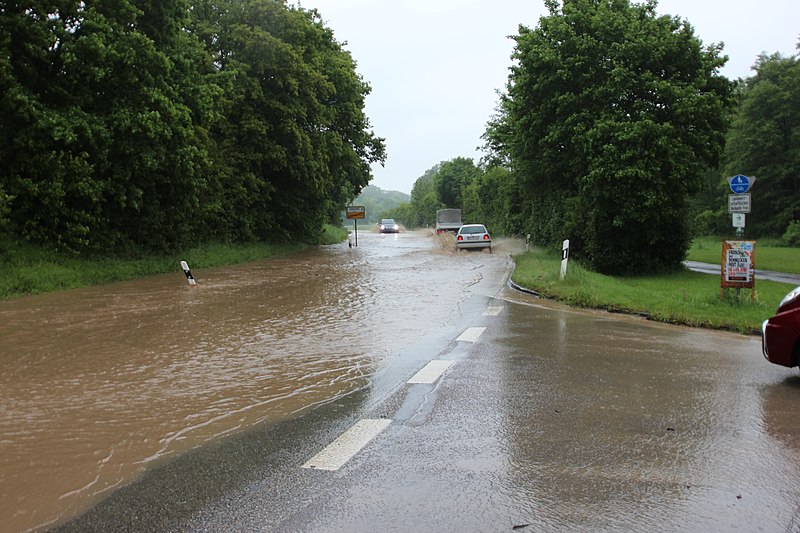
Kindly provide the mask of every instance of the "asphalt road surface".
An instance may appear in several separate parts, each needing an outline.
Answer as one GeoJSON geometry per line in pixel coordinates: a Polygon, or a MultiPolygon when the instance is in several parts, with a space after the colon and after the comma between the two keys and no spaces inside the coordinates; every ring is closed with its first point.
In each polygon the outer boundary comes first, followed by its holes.
{"type": "MultiPolygon", "coordinates": [[[[576,531],[800,531],[800,421],[796,416],[800,387],[797,371],[771,365],[761,357],[759,338],[652,323],[640,318],[571,309],[506,288],[509,259],[497,254],[467,254],[450,266],[480,272],[448,321],[392,352],[369,378],[368,385],[315,406],[294,418],[255,426],[183,453],[116,492],[85,514],[61,526],[58,531],[576,531]]],[[[370,331],[370,323],[360,323],[360,331],[370,331]]]]}

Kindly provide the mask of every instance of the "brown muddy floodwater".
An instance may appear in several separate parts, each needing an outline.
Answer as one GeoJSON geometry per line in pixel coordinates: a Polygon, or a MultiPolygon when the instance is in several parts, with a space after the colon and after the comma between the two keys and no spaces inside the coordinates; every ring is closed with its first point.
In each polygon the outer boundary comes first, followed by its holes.
{"type": "MultiPolygon", "coordinates": [[[[427,232],[386,235],[359,232],[359,247],[350,249],[345,245],[320,247],[289,257],[194,272],[198,286],[188,286],[182,272],[135,281],[0,302],[0,514],[3,531],[39,529],[74,516],[117,487],[130,482],[158,461],[238,430],[289,418],[304,410],[368,385],[370,377],[393,352],[450,321],[467,295],[465,288],[481,279],[481,268],[464,268],[465,259],[440,246],[427,232]]],[[[488,254],[480,260],[505,265],[506,258],[488,254]]]]}

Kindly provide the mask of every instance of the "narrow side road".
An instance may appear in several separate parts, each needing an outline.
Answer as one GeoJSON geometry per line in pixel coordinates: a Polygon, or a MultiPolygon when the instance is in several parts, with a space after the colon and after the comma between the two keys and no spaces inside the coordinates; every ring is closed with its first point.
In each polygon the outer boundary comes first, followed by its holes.
{"type": "MultiPolygon", "coordinates": [[[[800,285],[800,275],[776,272],[767,270],[756,269],[756,279],[772,281],[790,284],[800,285]]],[[[696,272],[720,276],[721,265],[691,261],[684,261],[684,265],[689,269],[696,272]]]]}

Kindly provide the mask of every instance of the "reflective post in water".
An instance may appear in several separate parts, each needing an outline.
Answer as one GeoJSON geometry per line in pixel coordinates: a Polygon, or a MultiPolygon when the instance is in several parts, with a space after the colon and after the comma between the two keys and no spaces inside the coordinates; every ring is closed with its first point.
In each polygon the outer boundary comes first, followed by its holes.
{"type": "Polygon", "coordinates": [[[187,262],[185,261],[181,261],[181,267],[183,270],[190,285],[196,285],[196,282],[189,267],[187,262]]]}

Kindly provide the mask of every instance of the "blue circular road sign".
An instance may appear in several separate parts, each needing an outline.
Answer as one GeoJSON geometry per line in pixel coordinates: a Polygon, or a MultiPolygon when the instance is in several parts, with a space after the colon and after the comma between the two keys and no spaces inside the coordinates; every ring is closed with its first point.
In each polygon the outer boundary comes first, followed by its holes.
{"type": "Polygon", "coordinates": [[[751,185],[751,181],[747,176],[741,175],[737,175],[729,179],[730,187],[733,193],[737,194],[741,194],[746,193],[749,189],[751,185]]]}

